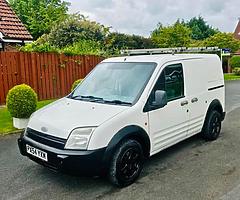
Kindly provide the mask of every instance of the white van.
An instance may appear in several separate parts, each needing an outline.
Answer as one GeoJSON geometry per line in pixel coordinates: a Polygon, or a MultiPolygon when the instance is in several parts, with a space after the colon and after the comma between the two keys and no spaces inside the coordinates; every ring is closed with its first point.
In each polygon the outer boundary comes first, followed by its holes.
{"type": "Polygon", "coordinates": [[[121,186],[126,186],[132,183],[138,178],[143,167],[143,160],[179,142],[196,134],[200,134],[205,140],[214,140],[218,138],[221,128],[221,123],[225,116],[225,93],[223,73],[219,56],[210,54],[162,54],[160,55],[146,55],[115,57],[107,59],[98,64],[76,89],[69,95],[53,103],[34,113],[31,117],[27,128],[18,141],[20,151],[22,155],[27,156],[32,160],[45,166],[58,170],[75,170],[85,175],[107,175],[112,183],[121,186]]]}

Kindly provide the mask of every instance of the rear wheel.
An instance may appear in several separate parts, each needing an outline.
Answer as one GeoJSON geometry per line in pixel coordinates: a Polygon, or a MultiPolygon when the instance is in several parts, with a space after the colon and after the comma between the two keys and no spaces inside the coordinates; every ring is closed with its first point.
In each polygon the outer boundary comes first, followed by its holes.
{"type": "Polygon", "coordinates": [[[109,179],[113,184],[118,186],[123,187],[127,186],[133,183],[139,176],[143,167],[143,151],[141,145],[135,140],[129,140],[122,142],[114,154],[110,165],[109,174],[109,179]]]}
{"type": "Polygon", "coordinates": [[[217,139],[220,133],[221,129],[221,114],[217,111],[215,110],[210,113],[205,122],[203,131],[202,132],[202,136],[204,139],[212,141],[217,139]]]}

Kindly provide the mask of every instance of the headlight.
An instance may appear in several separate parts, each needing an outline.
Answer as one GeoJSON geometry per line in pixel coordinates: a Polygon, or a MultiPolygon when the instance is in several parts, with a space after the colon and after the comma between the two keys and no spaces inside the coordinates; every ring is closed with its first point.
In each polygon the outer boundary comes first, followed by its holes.
{"type": "Polygon", "coordinates": [[[65,148],[66,149],[73,149],[86,150],[89,142],[89,140],[92,134],[95,129],[96,128],[92,127],[90,128],[79,128],[75,129],[71,132],[69,137],[66,143],[65,148]]]}

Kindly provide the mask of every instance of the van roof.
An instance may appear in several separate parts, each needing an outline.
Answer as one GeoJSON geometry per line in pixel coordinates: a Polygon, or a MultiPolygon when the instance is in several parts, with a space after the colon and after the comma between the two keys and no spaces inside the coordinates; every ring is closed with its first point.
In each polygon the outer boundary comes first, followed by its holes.
{"type": "Polygon", "coordinates": [[[213,58],[220,58],[215,54],[173,54],[158,54],[154,55],[142,55],[130,56],[114,57],[103,60],[102,62],[150,62],[163,63],[173,61],[194,59],[213,58]]]}

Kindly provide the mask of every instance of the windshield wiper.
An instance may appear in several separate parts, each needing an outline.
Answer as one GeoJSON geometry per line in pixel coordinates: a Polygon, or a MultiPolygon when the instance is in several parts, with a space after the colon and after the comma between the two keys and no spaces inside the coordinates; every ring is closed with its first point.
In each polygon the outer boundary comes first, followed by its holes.
{"type": "Polygon", "coordinates": [[[103,100],[103,98],[92,96],[76,95],[78,96],[73,96],[70,98],[75,99],[80,99],[93,100],[103,100]]]}
{"type": "Polygon", "coordinates": [[[131,105],[133,104],[129,102],[125,102],[120,100],[106,100],[100,97],[91,96],[77,95],[78,96],[73,96],[70,98],[74,99],[85,100],[92,101],[96,102],[94,101],[101,101],[107,103],[121,105],[131,105]]]}
{"type": "Polygon", "coordinates": [[[126,105],[131,105],[133,104],[129,102],[125,102],[120,100],[104,100],[104,102],[113,104],[126,105]]]}

